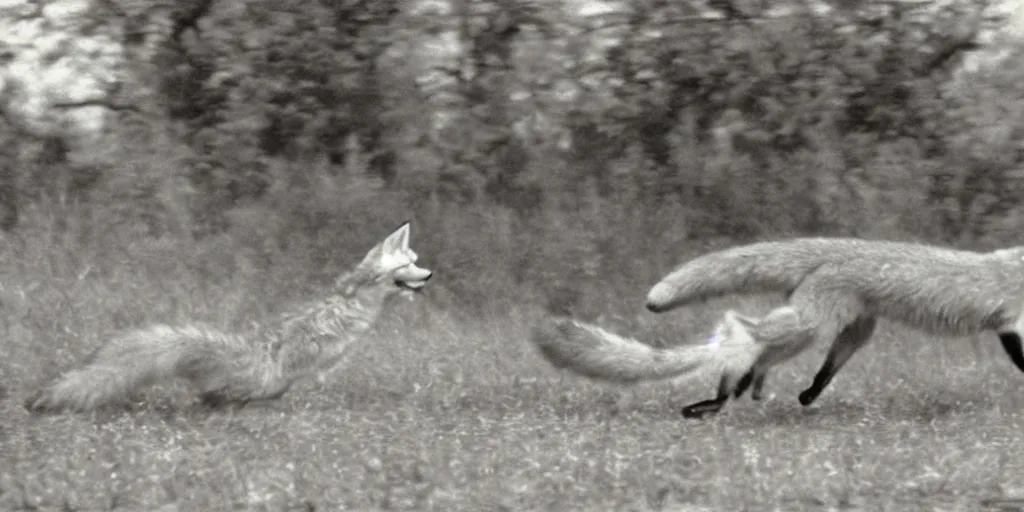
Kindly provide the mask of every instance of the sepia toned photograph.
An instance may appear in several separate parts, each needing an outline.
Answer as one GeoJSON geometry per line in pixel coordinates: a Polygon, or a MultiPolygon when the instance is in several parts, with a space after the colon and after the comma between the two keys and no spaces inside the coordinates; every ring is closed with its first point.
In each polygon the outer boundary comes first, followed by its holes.
{"type": "Polygon", "coordinates": [[[267,512],[385,511],[866,512],[1024,512],[1024,0],[0,0],[0,511],[267,512]]]}

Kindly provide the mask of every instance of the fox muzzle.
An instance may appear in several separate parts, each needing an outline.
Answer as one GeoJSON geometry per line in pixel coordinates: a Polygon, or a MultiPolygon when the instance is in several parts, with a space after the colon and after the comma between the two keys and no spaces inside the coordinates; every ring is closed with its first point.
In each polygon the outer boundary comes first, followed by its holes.
{"type": "Polygon", "coordinates": [[[652,287],[647,295],[646,302],[646,309],[655,313],[659,313],[667,311],[674,306],[675,293],[675,289],[663,283],[658,283],[652,287]]]}

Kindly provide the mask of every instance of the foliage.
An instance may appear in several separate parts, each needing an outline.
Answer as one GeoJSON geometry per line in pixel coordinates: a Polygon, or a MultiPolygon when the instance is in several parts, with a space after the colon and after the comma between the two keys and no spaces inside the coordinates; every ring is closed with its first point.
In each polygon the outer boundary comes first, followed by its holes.
{"type": "Polygon", "coordinates": [[[446,282],[453,300],[481,307],[490,290],[513,283],[532,301],[568,287],[599,294],[609,275],[622,277],[611,289],[648,282],[687,253],[730,240],[801,234],[884,236],[984,245],[1010,243],[1020,224],[1021,132],[1020,60],[964,79],[953,72],[958,57],[977,35],[978,16],[966,2],[927,18],[893,3],[880,13],[863,6],[823,16],[799,8],[779,17],[744,5],[708,18],[687,5],[635,0],[615,13],[584,19],[555,2],[465,0],[443,5],[337,0],[194,2],[169,5],[124,0],[96,4],[96,18],[124,25],[136,81],[123,85],[135,108],[118,110],[119,121],[103,141],[23,166],[15,181],[24,192],[20,200],[140,237],[170,237],[187,244],[211,236],[267,265],[273,252],[319,253],[349,237],[372,237],[385,226],[414,217],[431,255],[451,266],[446,282]]]}

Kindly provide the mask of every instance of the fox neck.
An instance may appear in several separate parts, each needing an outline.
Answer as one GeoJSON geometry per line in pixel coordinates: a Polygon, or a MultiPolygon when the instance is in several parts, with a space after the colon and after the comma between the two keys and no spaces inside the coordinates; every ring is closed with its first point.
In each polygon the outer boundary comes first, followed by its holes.
{"type": "Polygon", "coordinates": [[[321,300],[310,303],[282,316],[279,322],[271,328],[283,344],[297,342],[306,337],[322,342],[332,338],[345,339],[364,332],[370,329],[377,320],[383,307],[386,294],[381,293],[371,294],[363,292],[353,297],[333,295],[321,300]]]}
{"type": "Polygon", "coordinates": [[[382,304],[368,304],[362,296],[349,298],[336,295],[307,305],[285,315],[265,333],[269,343],[269,358],[285,381],[290,382],[314,370],[333,354],[342,351],[372,327],[378,317],[382,304]]]}
{"type": "Polygon", "coordinates": [[[325,345],[340,344],[348,344],[361,334],[373,327],[380,315],[386,301],[396,288],[393,283],[371,283],[361,286],[352,293],[332,295],[326,298],[303,305],[281,316],[277,322],[267,327],[266,336],[270,338],[271,355],[275,357],[284,345],[320,345],[317,350],[325,349],[325,345]]]}
{"type": "Polygon", "coordinates": [[[360,312],[366,323],[362,330],[368,329],[378,318],[388,298],[399,292],[398,288],[391,280],[377,281],[377,273],[358,268],[339,278],[335,285],[338,294],[335,298],[348,304],[349,309],[360,312]]]}

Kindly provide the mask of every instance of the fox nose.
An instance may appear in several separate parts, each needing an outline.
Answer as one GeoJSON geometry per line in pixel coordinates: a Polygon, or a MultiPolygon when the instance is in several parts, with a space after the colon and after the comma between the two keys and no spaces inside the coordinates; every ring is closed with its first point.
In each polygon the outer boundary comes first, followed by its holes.
{"type": "Polygon", "coordinates": [[[433,275],[433,271],[428,271],[427,275],[423,279],[423,281],[426,281],[430,279],[433,275]]]}
{"type": "Polygon", "coordinates": [[[654,313],[659,313],[663,312],[668,309],[659,304],[652,302],[646,302],[646,309],[654,313]]]}
{"type": "Polygon", "coordinates": [[[675,293],[675,288],[664,283],[658,283],[651,288],[647,295],[645,305],[648,310],[655,313],[659,313],[664,312],[671,308],[675,293]]]}

